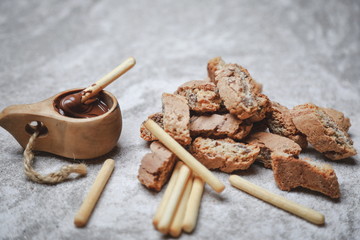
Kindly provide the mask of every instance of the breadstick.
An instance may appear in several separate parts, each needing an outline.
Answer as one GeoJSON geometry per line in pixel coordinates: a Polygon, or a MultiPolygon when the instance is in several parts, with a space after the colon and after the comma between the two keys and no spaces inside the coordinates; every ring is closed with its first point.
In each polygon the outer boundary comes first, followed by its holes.
{"type": "Polygon", "coordinates": [[[81,103],[84,103],[91,98],[96,95],[107,86],[111,83],[129,70],[134,66],[136,62],[134,58],[130,57],[110,72],[104,76],[96,82],[90,86],[83,90],[84,94],[81,98],[81,103]]]}
{"type": "Polygon", "coordinates": [[[180,161],[179,160],[174,169],[171,177],[169,181],[168,185],[164,194],[157,210],[153,219],[153,224],[156,229],[161,218],[166,207],[178,177],[180,167],[184,164],[180,161]]]}
{"type": "Polygon", "coordinates": [[[190,176],[186,184],[186,186],[183,194],[172,222],[169,230],[169,234],[173,237],[179,237],[181,233],[184,216],[186,211],[187,203],[189,198],[193,183],[193,178],[194,177],[190,176]]]}
{"type": "Polygon", "coordinates": [[[114,160],[110,159],[107,159],[104,163],[97,176],[89,192],[83,202],[81,206],[74,219],[74,224],[78,227],[84,227],[87,223],[90,216],[103,190],[107,182],[113,171],[115,164],[114,160]]]}
{"type": "Polygon", "coordinates": [[[269,191],[249,182],[240,177],[236,175],[232,175],[229,179],[231,185],[256,197],[273,205],[291,213],[300,217],[312,223],[320,225],[324,224],[325,219],[324,215],[314,210],[298,204],[283,197],[279,195],[269,192],[269,191]]]}
{"type": "Polygon", "coordinates": [[[184,163],[180,168],[178,177],[173,190],[170,196],[166,207],[160,220],[158,224],[158,229],[161,233],[166,234],[168,233],[168,230],[175,213],[186,185],[186,183],[189,177],[190,173],[190,170],[184,163]]]}
{"type": "Polygon", "coordinates": [[[182,228],[185,232],[189,233],[193,231],[196,225],[199,209],[202,196],[204,188],[204,181],[200,178],[196,176],[194,179],[192,187],[190,196],[188,201],[185,215],[182,228]]]}
{"type": "Polygon", "coordinates": [[[144,126],[155,136],[171,151],[176,155],[195,173],[199,176],[207,183],[217,192],[219,193],[223,191],[225,187],[223,183],[217,178],[203,165],[197,160],[167,133],[157,124],[153,120],[149,119],[144,122],[144,126]]]}

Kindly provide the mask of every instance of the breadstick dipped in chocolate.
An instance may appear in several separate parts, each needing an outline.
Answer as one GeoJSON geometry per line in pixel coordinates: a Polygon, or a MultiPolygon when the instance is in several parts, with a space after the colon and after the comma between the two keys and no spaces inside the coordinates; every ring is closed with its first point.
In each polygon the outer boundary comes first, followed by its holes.
{"type": "Polygon", "coordinates": [[[130,57],[110,72],[96,82],[80,92],[68,95],[61,99],[57,107],[60,114],[71,117],[80,118],[84,118],[95,117],[105,113],[109,110],[108,106],[102,100],[100,92],[107,86],[129,70],[134,66],[136,62],[133,57],[130,57]]]}

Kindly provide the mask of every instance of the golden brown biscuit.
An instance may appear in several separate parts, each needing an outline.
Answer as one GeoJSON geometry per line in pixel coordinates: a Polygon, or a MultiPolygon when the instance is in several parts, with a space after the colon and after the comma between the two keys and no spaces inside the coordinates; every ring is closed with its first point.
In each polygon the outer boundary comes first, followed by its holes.
{"type": "Polygon", "coordinates": [[[296,128],[306,136],[309,143],[318,151],[322,153],[327,157],[333,160],[338,160],[353,156],[357,154],[352,141],[348,134],[341,128],[337,124],[325,111],[313,104],[309,103],[309,104],[298,105],[291,110],[292,120],[296,128]]]}
{"type": "Polygon", "coordinates": [[[163,114],[163,126],[165,131],[172,137],[182,145],[189,145],[191,142],[189,127],[190,121],[190,112],[189,107],[187,103],[187,99],[184,97],[179,95],[165,93],[162,94],[163,114]]]}
{"type": "Polygon", "coordinates": [[[215,140],[214,139],[198,137],[194,141],[191,146],[191,152],[197,160],[199,160],[205,166],[210,169],[219,169],[224,172],[230,173],[236,170],[243,170],[249,168],[256,158],[259,153],[260,149],[256,146],[254,146],[236,142],[229,138],[225,139],[221,139],[215,140]]]}
{"type": "Polygon", "coordinates": [[[160,191],[164,184],[166,183],[170,176],[173,168],[176,161],[176,156],[163,145],[160,142],[156,141],[151,143],[150,148],[152,152],[145,155],[142,159],[138,174],[138,179],[142,184],[148,188],[156,191],[160,191]]]}
{"type": "Polygon", "coordinates": [[[192,116],[190,120],[190,132],[192,137],[202,136],[205,137],[224,138],[228,137],[233,139],[238,140],[242,139],[248,135],[252,128],[252,124],[243,122],[228,112],[227,114],[221,115],[217,114],[198,116],[192,116]]]}
{"type": "Polygon", "coordinates": [[[340,198],[340,193],[339,184],[335,172],[332,167],[328,164],[320,164],[315,162],[308,158],[298,159],[294,157],[287,155],[273,155],[273,171],[275,180],[278,186],[282,190],[289,191],[297,187],[303,187],[315,191],[320,192],[332,198],[340,198]]]}

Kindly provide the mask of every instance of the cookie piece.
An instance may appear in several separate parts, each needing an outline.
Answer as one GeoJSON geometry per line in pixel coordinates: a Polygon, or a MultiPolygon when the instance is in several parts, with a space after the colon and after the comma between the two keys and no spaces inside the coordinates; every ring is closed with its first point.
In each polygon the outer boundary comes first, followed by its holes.
{"type": "Polygon", "coordinates": [[[160,191],[163,186],[168,180],[170,176],[176,161],[176,156],[163,145],[160,142],[156,141],[151,143],[150,148],[152,152],[145,155],[142,159],[137,178],[143,185],[152,190],[160,191]]]}
{"type": "MultiPolygon", "coordinates": [[[[221,57],[216,57],[214,58],[209,60],[207,66],[208,76],[210,80],[216,84],[217,84],[217,81],[216,76],[218,73],[226,64],[221,57]]],[[[255,87],[255,92],[260,93],[262,92],[262,84],[259,83],[254,80],[253,80],[255,87]]],[[[243,68],[240,66],[248,75],[250,75],[247,70],[248,69],[243,68]]]]}
{"type": "Polygon", "coordinates": [[[349,118],[345,117],[343,113],[337,110],[330,108],[321,108],[324,112],[330,116],[337,124],[337,125],[345,131],[348,132],[349,128],[351,127],[351,123],[349,118]]]}
{"type": "Polygon", "coordinates": [[[164,93],[162,94],[163,116],[163,126],[165,131],[177,141],[182,145],[187,145],[191,143],[190,131],[189,130],[190,116],[190,112],[189,107],[187,103],[187,99],[183,96],[172,94],[164,93]]]}
{"type": "Polygon", "coordinates": [[[185,83],[179,87],[175,93],[176,94],[186,97],[190,110],[197,112],[203,113],[208,112],[214,112],[220,109],[221,100],[216,87],[214,83],[208,81],[200,80],[194,80],[185,83]]]}
{"type": "Polygon", "coordinates": [[[336,123],[325,111],[313,104],[309,103],[307,104],[299,105],[293,108],[291,112],[293,122],[297,129],[307,136],[308,142],[318,151],[322,153],[327,157],[333,160],[339,160],[356,155],[357,153],[353,146],[353,143],[348,134],[336,124],[336,123]]]}
{"type": "Polygon", "coordinates": [[[230,113],[222,115],[217,114],[198,116],[192,116],[190,120],[190,134],[194,137],[199,136],[208,137],[223,138],[227,137],[238,140],[242,139],[248,135],[252,128],[252,124],[245,123],[240,120],[231,114],[230,113]]]}
{"type": "Polygon", "coordinates": [[[340,193],[339,184],[335,172],[332,167],[328,164],[323,164],[317,163],[308,158],[298,159],[288,155],[273,155],[273,172],[275,180],[278,186],[282,190],[289,191],[297,187],[301,187],[305,188],[322,193],[332,198],[340,198],[340,193]]]}
{"type": "Polygon", "coordinates": [[[266,117],[266,121],[270,132],[276,134],[286,137],[294,141],[301,146],[302,149],[306,148],[308,144],[305,135],[300,132],[295,126],[292,120],[292,117],[289,109],[286,107],[276,102],[272,102],[270,109],[266,117]]]}
{"type": "Polygon", "coordinates": [[[246,119],[250,118],[255,115],[258,115],[260,110],[264,108],[267,104],[268,99],[263,96],[265,95],[258,95],[255,82],[250,75],[247,70],[238,65],[234,64],[224,64],[226,65],[216,72],[215,77],[219,91],[219,95],[224,102],[225,107],[229,110],[229,112],[235,115],[240,119],[246,119]]]}
{"type": "MultiPolygon", "coordinates": [[[[140,137],[145,140],[148,141],[152,141],[159,140],[142,124],[141,123],[140,130],[140,137]]],[[[160,113],[151,114],[153,115],[148,116],[148,119],[152,119],[154,121],[162,128],[163,128],[163,114],[159,112],[160,113]]]]}
{"type": "Polygon", "coordinates": [[[198,160],[208,168],[211,169],[219,169],[224,172],[230,173],[236,170],[243,170],[249,168],[256,158],[259,153],[260,149],[256,146],[248,145],[241,143],[236,142],[229,138],[223,139],[214,140],[214,139],[198,137],[194,141],[191,146],[190,150],[196,159],[198,160]]]}
{"type": "Polygon", "coordinates": [[[262,162],[266,168],[272,168],[272,154],[280,154],[284,153],[293,156],[298,156],[301,151],[301,147],[296,143],[290,139],[282,136],[266,132],[257,132],[247,137],[244,141],[249,144],[258,146],[260,148],[260,152],[256,159],[256,161],[262,162]]]}

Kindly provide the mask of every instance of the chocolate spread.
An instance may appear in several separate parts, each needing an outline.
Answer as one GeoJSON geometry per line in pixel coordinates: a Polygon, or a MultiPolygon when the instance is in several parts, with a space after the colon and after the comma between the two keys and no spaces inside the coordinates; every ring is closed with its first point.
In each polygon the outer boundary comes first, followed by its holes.
{"type": "Polygon", "coordinates": [[[85,92],[81,91],[76,93],[70,93],[70,94],[58,99],[55,103],[55,107],[60,114],[65,116],[77,118],[89,118],[98,116],[103,114],[109,111],[109,106],[104,102],[100,96],[100,94],[89,100],[85,103],[81,103],[81,98],[85,92]]]}

